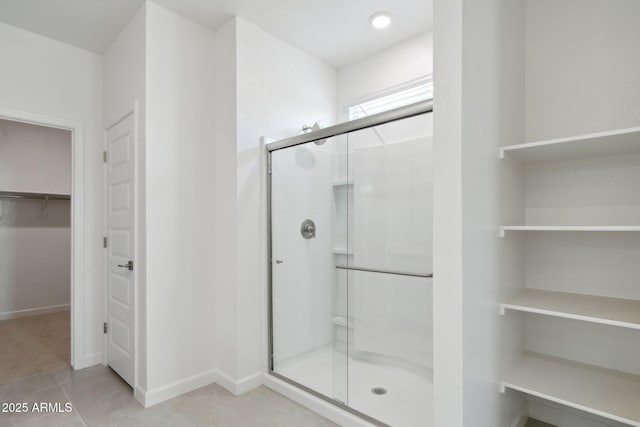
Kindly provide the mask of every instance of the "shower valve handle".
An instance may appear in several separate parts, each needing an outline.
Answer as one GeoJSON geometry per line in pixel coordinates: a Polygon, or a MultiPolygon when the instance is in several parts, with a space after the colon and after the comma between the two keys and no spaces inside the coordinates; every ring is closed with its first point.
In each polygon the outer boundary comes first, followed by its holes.
{"type": "Polygon", "coordinates": [[[315,237],[316,235],[316,227],[314,222],[310,219],[306,219],[301,225],[300,232],[303,238],[306,239],[310,239],[315,237]]]}

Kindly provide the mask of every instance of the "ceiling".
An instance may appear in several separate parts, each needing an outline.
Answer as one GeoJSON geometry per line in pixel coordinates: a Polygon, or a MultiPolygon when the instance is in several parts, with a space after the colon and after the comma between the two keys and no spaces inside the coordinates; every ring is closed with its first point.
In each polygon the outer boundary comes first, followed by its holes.
{"type": "Polygon", "coordinates": [[[97,53],[103,53],[114,38],[139,8],[144,0],[0,0],[0,21],[36,33],[97,53]]]}
{"type": "MultiPolygon", "coordinates": [[[[318,1],[300,0],[153,0],[158,4],[215,31],[234,15],[240,16],[278,37],[335,67],[339,67],[369,55],[432,28],[432,0],[322,0],[318,1]],[[391,12],[393,21],[390,27],[384,30],[375,30],[369,24],[368,19],[371,14],[381,9],[391,12]]],[[[0,0],[0,21],[101,54],[144,1],[137,0],[0,0]]]]}

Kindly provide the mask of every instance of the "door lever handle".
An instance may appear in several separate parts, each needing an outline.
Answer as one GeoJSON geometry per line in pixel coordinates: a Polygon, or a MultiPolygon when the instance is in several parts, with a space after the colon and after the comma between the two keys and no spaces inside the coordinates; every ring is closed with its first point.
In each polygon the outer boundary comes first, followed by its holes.
{"type": "Polygon", "coordinates": [[[130,260],[125,264],[118,264],[117,266],[122,268],[126,268],[130,271],[133,271],[134,267],[133,261],[131,260],[130,260]]]}

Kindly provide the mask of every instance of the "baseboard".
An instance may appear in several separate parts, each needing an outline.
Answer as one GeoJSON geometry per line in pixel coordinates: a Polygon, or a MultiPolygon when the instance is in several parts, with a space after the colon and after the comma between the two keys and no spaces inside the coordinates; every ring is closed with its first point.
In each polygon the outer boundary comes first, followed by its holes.
{"type": "Polygon", "coordinates": [[[529,410],[529,414],[531,417],[547,423],[564,427],[624,427],[627,425],[621,423],[559,404],[541,399],[532,396],[528,396],[529,410]]]}
{"type": "Polygon", "coordinates": [[[203,373],[194,375],[184,379],[150,390],[146,390],[136,387],[134,391],[134,397],[145,407],[149,407],[189,392],[207,385],[217,382],[218,378],[218,370],[213,370],[203,373]]]}
{"type": "MultiPolygon", "coordinates": [[[[239,380],[235,380],[226,374],[216,370],[211,370],[167,385],[150,390],[146,390],[140,387],[134,387],[134,398],[145,407],[149,407],[189,392],[204,386],[216,383],[223,387],[235,395],[239,395],[263,384],[263,373],[256,373],[245,377],[239,380]]],[[[96,356],[101,361],[102,354],[96,356]]]]}
{"type": "Polygon", "coordinates": [[[528,401],[525,400],[520,409],[518,412],[518,414],[514,420],[511,425],[511,427],[524,427],[526,424],[529,417],[529,410],[528,401]]]}
{"type": "Polygon", "coordinates": [[[263,384],[267,387],[306,407],[310,410],[319,414],[343,427],[374,427],[374,425],[361,418],[306,392],[271,375],[265,374],[263,380],[263,384]]]}
{"type": "Polygon", "coordinates": [[[61,305],[57,305],[42,307],[19,310],[7,312],[0,313],[0,321],[14,319],[24,317],[40,315],[55,313],[57,312],[70,311],[70,304],[63,304],[61,305]]]}
{"type": "Polygon", "coordinates": [[[261,372],[255,373],[240,379],[236,380],[223,372],[218,371],[218,384],[236,396],[244,393],[263,384],[264,375],[261,372]]]}
{"type": "Polygon", "coordinates": [[[79,366],[74,366],[74,369],[82,369],[101,364],[103,363],[103,353],[101,352],[96,352],[98,353],[94,353],[87,355],[85,355],[81,365],[79,366]]]}
{"type": "Polygon", "coordinates": [[[133,391],[133,395],[136,400],[144,407],[146,407],[145,402],[146,390],[143,388],[135,386],[133,391]]]}

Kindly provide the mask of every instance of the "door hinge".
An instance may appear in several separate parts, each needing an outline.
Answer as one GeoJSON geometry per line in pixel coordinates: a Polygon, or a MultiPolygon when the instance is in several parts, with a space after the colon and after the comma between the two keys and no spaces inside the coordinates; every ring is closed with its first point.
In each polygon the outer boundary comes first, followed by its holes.
{"type": "Polygon", "coordinates": [[[108,247],[108,239],[107,237],[103,237],[103,247],[106,248],[108,247]]]}
{"type": "Polygon", "coordinates": [[[106,163],[107,163],[108,159],[108,155],[106,150],[104,151],[103,152],[103,162],[106,163]]]}
{"type": "Polygon", "coordinates": [[[106,334],[107,334],[108,330],[107,322],[104,322],[103,325],[103,333],[106,334]]]}

